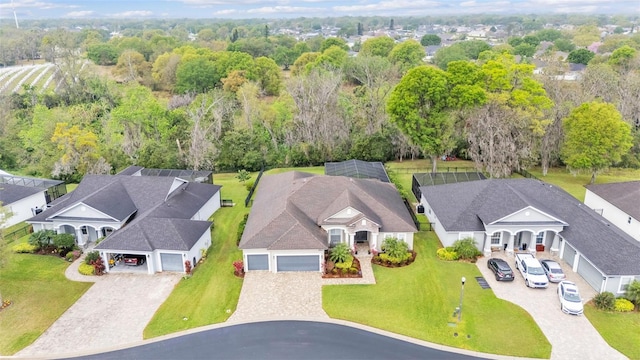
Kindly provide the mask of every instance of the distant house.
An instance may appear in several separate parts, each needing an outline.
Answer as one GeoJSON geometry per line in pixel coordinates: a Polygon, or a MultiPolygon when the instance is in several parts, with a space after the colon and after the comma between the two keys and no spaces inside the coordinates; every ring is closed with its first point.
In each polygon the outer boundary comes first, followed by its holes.
{"type": "Polygon", "coordinates": [[[406,242],[413,249],[413,236],[417,229],[409,212],[394,185],[374,179],[358,179],[341,176],[316,175],[302,172],[288,172],[283,174],[266,175],[261,179],[239,246],[242,250],[246,271],[267,270],[274,272],[291,271],[321,271],[325,250],[339,243],[346,243],[351,249],[358,243],[366,244],[371,249],[380,250],[385,238],[393,237],[406,242]]]}
{"type": "Polygon", "coordinates": [[[505,251],[508,255],[518,251],[556,254],[579,274],[598,292],[609,291],[619,296],[623,295],[628,285],[634,280],[640,280],[640,243],[563,190],[540,181],[529,179],[492,179],[421,187],[421,203],[424,207],[425,213],[444,246],[451,246],[455,240],[470,237],[474,238],[479,249],[489,256],[494,251],[505,251]]]}
{"type": "Polygon", "coordinates": [[[0,202],[11,211],[12,215],[3,226],[6,227],[12,226],[28,219],[44,209],[48,203],[60,196],[66,194],[66,186],[64,181],[14,176],[4,172],[0,176],[0,202]]]}
{"type": "Polygon", "coordinates": [[[638,241],[640,241],[640,181],[631,181],[627,182],[586,185],[585,204],[601,215],[614,225],[621,229],[638,241]]]}
{"type": "Polygon", "coordinates": [[[185,272],[185,261],[189,260],[193,267],[201,257],[201,250],[209,247],[211,242],[209,217],[220,207],[220,186],[204,183],[191,182],[177,177],[163,176],[141,176],[127,173],[115,175],[86,175],[74,191],[52,202],[46,210],[27,220],[36,230],[51,229],[59,233],[69,233],[75,236],[77,244],[85,247],[104,238],[94,249],[99,250],[105,262],[125,256],[141,256],[146,259],[144,269],[150,274],[160,271],[185,272]]]}

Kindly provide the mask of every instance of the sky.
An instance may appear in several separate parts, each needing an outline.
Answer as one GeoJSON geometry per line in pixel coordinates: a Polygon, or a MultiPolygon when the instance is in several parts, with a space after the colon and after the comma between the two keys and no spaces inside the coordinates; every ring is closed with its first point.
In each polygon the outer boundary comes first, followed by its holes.
{"type": "Polygon", "coordinates": [[[640,14],[640,0],[439,0],[357,0],[353,1],[315,0],[133,0],[0,0],[0,18],[12,18],[14,9],[18,19],[83,18],[127,18],[134,19],[157,18],[225,18],[232,19],[255,18],[335,17],[345,16],[417,16],[440,15],[488,14],[574,13],[595,14],[640,14]]]}

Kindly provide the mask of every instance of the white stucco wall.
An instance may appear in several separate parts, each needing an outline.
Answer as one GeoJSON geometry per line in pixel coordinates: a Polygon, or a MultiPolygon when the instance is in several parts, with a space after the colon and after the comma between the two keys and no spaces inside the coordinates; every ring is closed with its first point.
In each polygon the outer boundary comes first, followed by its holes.
{"type": "Polygon", "coordinates": [[[204,232],[200,238],[187,254],[186,260],[188,260],[192,262],[192,269],[196,264],[202,257],[202,253],[201,249],[205,249],[205,250],[209,248],[211,244],[211,233],[210,228],[204,232]],[[195,264],[193,262],[193,258],[197,259],[195,264]]]}
{"type": "Polygon", "coordinates": [[[34,216],[32,209],[36,207],[43,208],[46,204],[46,200],[44,194],[44,189],[42,191],[24,198],[15,202],[8,204],[3,204],[3,206],[7,207],[13,214],[7,221],[2,227],[9,227],[22,222],[34,216]]]}
{"type": "Polygon", "coordinates": [[[96,210],[93,208],[82,203],[79,203],[68,209],[55,215],[57,216],[72,217],[93,218],[100,219],[111,218],[111,217],[101,212],[96,210]]]}
{"type": "Polygon", "coordinates": [[[190,220],[200,220],[207,221],[220,207],[221,202],[220,197],[220,191],[218,191],[212,198],[205,203],[202,207],[190,220]]]}
{"type": "Polygon", "coordinates": [[[598,212],[602,211],[601,215],[611,223],[625,232],[636,240],[640,241],[640,219],[631,218],[630,224],[629,221],[629,215],[594,193],[587,189],[585,195],[585,205],[598,212]]]}
{"type": "Polygon", "coordinates": [[[407,243],[409,250],[413,250],[413,243],[414,233],[398,232],[380,232],[378,236],[378,244],[377,248],[380,249],[380,248],[384,242],[384,239],[388,237],[394,237],[400,239],[399,235],[402,234],[404,235],[404,241],[407,243]]]}

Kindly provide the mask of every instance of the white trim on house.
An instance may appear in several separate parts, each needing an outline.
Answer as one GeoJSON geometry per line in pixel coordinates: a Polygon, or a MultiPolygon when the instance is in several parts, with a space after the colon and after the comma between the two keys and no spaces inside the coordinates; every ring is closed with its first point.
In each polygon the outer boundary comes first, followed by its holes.
{"type": "Polygon", "coordinates": [[[638,241],[640,241],[640,219],[636,219],[590,190],[586,188],[584,203],[590,208],[597,212],[614,225],[638,241]]]}

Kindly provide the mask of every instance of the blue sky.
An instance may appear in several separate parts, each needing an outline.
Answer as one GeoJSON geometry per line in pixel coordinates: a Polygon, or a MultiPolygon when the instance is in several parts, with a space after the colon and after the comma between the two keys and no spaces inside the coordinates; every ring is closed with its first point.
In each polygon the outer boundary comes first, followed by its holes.
{"type": "Polygon", "coordinates": [[[134,19],[151,18],[277,18],[310,17],[367,16],[407,16],[452,15],[487,13],[500,14],[517,13],[522,14],[545,13],[640,14],[640,0],[439,0],[366,0],[344,1],[302,0],[128,0],[13,0],[13,8],[11,0],[0,0],[0,19],[13,17],[12,8],[16,11],[18,19],[67,18],[130,18],[134,19]]]}

